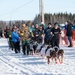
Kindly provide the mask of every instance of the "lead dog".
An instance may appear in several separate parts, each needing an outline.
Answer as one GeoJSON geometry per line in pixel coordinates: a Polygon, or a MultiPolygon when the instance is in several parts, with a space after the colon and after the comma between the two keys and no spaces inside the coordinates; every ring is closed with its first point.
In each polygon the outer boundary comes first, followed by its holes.
{"type": "Polygon", "coordinates": [[[64,55],[64,50],[62,49],[57,48],[59,47],[55,47],[56,54],[57,60],[60,62],[58,63],[63,63],[64,55]]]}
{"type": "Polygon", "coordinates": [[[56,51],[50,46],[48,46],[46,50],[47,63],[49,64],[50,63],[50,59],[52,59],[52,61],[56,61],[56,51]]]}
{"type": "Polygon", "coordinates": [[[53,63],[54,61],[57,65],[58,61],[61,63],[63,63],[64,54],[64,50],[62,49],[57,48],[59,47],[51,48],[49,45],[46,51],[47,62],[49,65],[50,61],[51,58],[53,63]]]}

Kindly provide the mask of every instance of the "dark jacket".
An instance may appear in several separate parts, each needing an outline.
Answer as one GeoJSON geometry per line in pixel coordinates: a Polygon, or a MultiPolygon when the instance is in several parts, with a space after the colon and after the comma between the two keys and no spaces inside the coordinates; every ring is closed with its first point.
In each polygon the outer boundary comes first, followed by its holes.
{"type": "Polygon", "coordinates": [[[49,38],[53,36],[50,34],[50,33],[52,29],[52,28],[47,27],[44,31],[45,35],[45,38],[49,38]]]}
{"type": "Polygon", "coordinates": [[[2,29],[0,29],[0,37],[2,37],[2,29]]]}
{"type": "Polygon", "coordinates": [[[72,36],[72,27],[73,25],[72,24],[68,24],[66,30],[66,35],[68,36],[72,36]]]}
{"type": "Polygon", "coordinates": [[[34,37],[37,37],[39,36],[39,29],[37,28],[35,28],[35,30],[33,32],[34,37]],[[37,35],[38,35],[38,36],[37,36],[37,35]]]}
{"type": "Polygon", "coordinates": [[[7,30],[4,30],[4,36],[7,38],[9,38],[9,29],[5,29],[7,30]]]}
{"type": "Polygon", "coordinates": [[[60,28],[55,29],[55,27],[53,27],[51,31],[53,34],[53,38],[59,39],[59,34],[61,34],[61,32],[60,28]]]}

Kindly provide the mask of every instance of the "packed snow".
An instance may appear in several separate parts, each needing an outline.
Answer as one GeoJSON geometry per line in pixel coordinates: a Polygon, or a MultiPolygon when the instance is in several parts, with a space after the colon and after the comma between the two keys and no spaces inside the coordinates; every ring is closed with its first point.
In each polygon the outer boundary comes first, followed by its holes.
{"type": "Polygon", "coordinates": [[[1,38],[0,41],[0,75],[75,75],[75,48],[73,47],[67,48],[69,47],[64,46],[60,46],[60,48],[64,49],[64,60],[63,64],[57,63],[59,64],[56,64],[51,61],[50,64],[47,64],[47,60],[46,57],[42,58],[43,57],[33,54],[35,55],[27,55],[29,56],[23,55],[23,54],[22,52],[17,54],[14,54],[16,53],[8,48],[8,44],[7,39],[5,39],[1,38]]]}

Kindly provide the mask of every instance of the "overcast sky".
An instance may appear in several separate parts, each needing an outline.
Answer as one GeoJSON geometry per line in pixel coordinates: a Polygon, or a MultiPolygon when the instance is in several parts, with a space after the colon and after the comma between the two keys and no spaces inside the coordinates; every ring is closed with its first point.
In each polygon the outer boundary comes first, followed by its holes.
{"type": "MultiPolygon", "coordinates": [[[[15,20],[33,20],[38,13],[39,15],[39,0],[0,0],[0,20],[6,20],[4,21],[15,20]]],[[[61,12],[65,13],[66,12],[71,13],[75,13],[75,0],[44,0],[44,12],[47,13],[57,13],[61,12]]]]}

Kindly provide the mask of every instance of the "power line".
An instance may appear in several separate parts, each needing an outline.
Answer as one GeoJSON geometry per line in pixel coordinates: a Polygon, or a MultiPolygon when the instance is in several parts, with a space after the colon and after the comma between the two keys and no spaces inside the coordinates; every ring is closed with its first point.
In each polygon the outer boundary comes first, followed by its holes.
{"type": "Polygon", "coordinates": [[[25,6],[26,5],[27,5],[33,1],[34,0],[32,0],[28,2],[19,7],[12,10],[13,11],[15,11],[25,6]]]}
{"type": "Polygon", "coordinates": [[[16,11],[17,10],[25,6],[26,5],[27,5],[33,1],[35,0],[32,0],[28,2],[12,10],[1,15],[0,16],[3,16],[16,11]]]}

